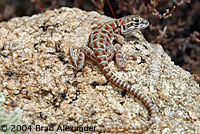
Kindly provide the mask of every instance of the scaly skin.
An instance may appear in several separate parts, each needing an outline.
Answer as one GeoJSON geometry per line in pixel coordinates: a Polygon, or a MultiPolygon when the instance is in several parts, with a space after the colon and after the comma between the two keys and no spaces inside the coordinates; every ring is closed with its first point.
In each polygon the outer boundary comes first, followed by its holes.
{"type": "Polygon", "coordinates": [[[140,130],[144,130],[148,128],[154,123],[155,117],[155,110],[152,103],[151,99],[147,96],[143,94],[137,89],[133,88],[134,87],[123,80],[122,80],[115,75],[111,70],[108,64],[108,63],[114,56],[115,55],[116,60],[119,67],[123,67],[126,65],[126,61],[125,61],[127,56],[122,56],[122,52],[118,49],[116,49],[112,42],[114,38],[115,39],[122,45],[123,45],[123,36],[127,35],[131,35],[135,30],[139,30],[145,28],[149,25],[148,21],[144,19],[139,16],[133,15],[129,16],[123,18],[114,20],[96,28],[91,34],[89,37],[89,40],[87,46],[83,46],[82,52],[80,53],[79,58],[76,58],[72,48],[70,48],[70,54],[72,58],[75,68],[75,69],[79,70],[82,69],[85,59],[85,55],[94,61],[96,61],[101,69],[106,78],[113,84],[118,87],[129,92],[139,99],[139,100],[143,102],[144,104],[148,109],[150,114],[150,118],[148,122],[139,126],[127,127],[103,127],[105,128],[99,127],[95,129],[100,132],[121,131],[119,132],[125,131],[140,130]]]}

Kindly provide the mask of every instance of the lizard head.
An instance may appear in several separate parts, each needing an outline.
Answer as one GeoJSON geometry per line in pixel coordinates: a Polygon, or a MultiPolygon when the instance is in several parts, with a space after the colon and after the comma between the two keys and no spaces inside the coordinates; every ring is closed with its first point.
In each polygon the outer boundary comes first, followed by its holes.
{"type": "Polygon", "coordinates": [[[123,17],[122,19],[124,23],[122,23],[121,28],[121,32],[124,36],[125,35],[129,34],[137,30],[143,29],[147,27],[149,24],[149,22],[145,19],[137,15],[131,15],[129,16],[123,17]]]}

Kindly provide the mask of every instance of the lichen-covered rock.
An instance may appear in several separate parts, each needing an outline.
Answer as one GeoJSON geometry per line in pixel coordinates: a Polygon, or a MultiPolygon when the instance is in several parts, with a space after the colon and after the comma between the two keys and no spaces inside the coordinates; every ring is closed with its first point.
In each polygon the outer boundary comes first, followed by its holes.
{"type": "Polygon", "coordinates": [[[17,130],[14,126],[20,125],[18,126],[23,126],[23,124],[21,122],[21,116],[22,118],[21,109],[19,107],[15,108],[16,109],[12,112],[8,113],[6,113],[4,107],[1,106],[5,101],[5,97],[4,97],[3,93],[0,93],[0,129],[1,134],[7,133],[8,134],[20,134],[24,132],[22,131],[17,131],[17,130]]]}
{"type": "MultiPolygon", "coordinates": [[[[107,81],[97,65],[88,59],[83,70],[78,72],[72,69],[69,53],[69,46],[73,45],[77,50],[83,45],[87,43],[88,36],[97,25],[112,20],[111,18],[100,15],[95,12],[87,12],[74,8],[61,8],[57,10],[50,11],[30,17],[14,18],[7,22],[0,23],[0,92],[7,92],[6,96],[10,99],[5,100],[5,106],[8,110],[11,106],[22,108],[22,119],[32,125],[33,131],[29,133],[36,132],[35,125],[54,126],[55,130],[51,133],[62,133],[62,131],[56,131],[59,125],[64,125],[77,127],[78,126],[110,126],[114,125],[129,126],[138,125],[147,121],[148,117],[148,112],[144,105],[130,94],[124,92],[117,88],[107,81]]],[[[118,69],[112,60],[110,64],[111,69],[122,79],[127,80],[134,85],[135,88],[139,88],[142,92],[150,97],[155,105],[156,111],[156,123],[145,133],[200,133],[200,90],[199,86],[190,73],[175,65],[167,54],[163,50],[161,46],[157,44],[152,45],[145,40],[139,30],[132,39],[128,39],[122,49],[123,53],[132,53],[136,55],[129,59],[129,64],[123,69],[118,69]]]]}

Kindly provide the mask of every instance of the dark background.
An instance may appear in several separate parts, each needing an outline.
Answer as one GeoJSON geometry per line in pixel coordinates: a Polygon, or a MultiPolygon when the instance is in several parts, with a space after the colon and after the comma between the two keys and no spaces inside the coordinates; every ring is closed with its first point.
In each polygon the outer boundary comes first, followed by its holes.
{"type": "Polygon", "coordinates": [[[147,40],[152,43],[160,43],[175,63],[177,65],[178,65],[194,74],[200,75],[200,0],[181,0],[155,0],[151,3],[150,0],[0,0],[0,21],[7,21],[14,17],[29,16],[43,12],[47,10],[52,10],[56,8],[65,7],[76,7],[88,11],[96,11],[102,14],[115,18],[120,18],[120,17],[132,14],[137,14],[149,20],[150,25],[147,29],[143,30],[144,35],[147,40]],[[169,12],[166,11],[169,10],[169,12]]]}

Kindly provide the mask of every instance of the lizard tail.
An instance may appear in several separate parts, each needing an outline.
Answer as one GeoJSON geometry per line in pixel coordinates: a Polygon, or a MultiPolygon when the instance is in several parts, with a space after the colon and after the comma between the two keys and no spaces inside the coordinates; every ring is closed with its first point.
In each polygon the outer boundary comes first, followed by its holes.
{"type": "Polygon", "coordinates": [[[104,66],[102,69],[102,72],[104,72],[105,77],[113,84],[119,88],[123,89],[129,92],[135,96],[135,97],[141,101],[142,101],[149,111],[150,118],[148,122],[139,126],[127,127],[109,127],[108,129],[106,128],[99,128],[104,131],[117,130],[127,131],[132,130],[143,130],[148,128],[154,123],[155,119],[155,110],[153,106],[153,104],[150,98],[147,96],[143,94],[137,89],[133,88],[133,86],[124,81],[119,78],[112,72],[108,66],[104,66]]]}

